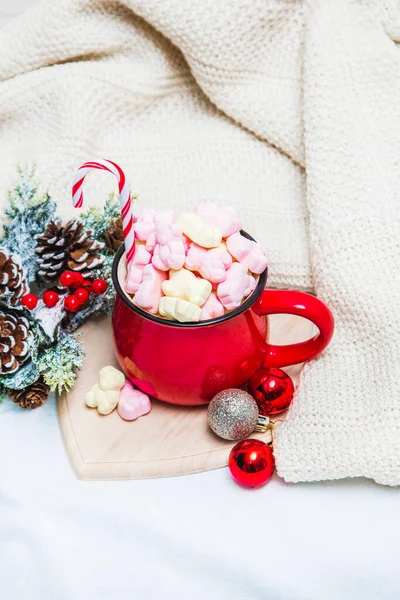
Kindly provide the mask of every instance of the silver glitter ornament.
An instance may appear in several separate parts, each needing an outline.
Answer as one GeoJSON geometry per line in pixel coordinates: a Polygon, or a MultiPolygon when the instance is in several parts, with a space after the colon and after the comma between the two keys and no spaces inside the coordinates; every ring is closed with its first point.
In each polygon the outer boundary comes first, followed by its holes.
{"type": "Polygon", "coordinates": [[[256,402],[251,395],[240,389],[231,388],[223,391],[215,395],[208,406],[208,422],[211,429],[220,437],[227,440],[240,440],[249,436],[256,428],[260,430],[265,427],[266,430],[269,420],[264,418],[259,421],[259,410],[256,402]]]}

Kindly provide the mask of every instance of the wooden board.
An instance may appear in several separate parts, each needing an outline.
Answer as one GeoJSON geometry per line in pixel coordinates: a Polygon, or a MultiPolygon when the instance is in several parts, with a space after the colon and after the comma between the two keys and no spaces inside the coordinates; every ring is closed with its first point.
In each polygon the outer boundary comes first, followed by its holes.
{"type": "MultiPolygon", "coordinates": [[[[78,477],[82,479],[127,479],[161,477],[193,473],[225,466],[234,443],[222,440],[212,433],[207,424],[206,407],[184,408],[153,401],[152,411],[146,416],[132,422],[123,421],[115,411],[109,416],[100,416],[96,410],[85,406],[85,394],[97,380],[99,371],[104,366],[110,364],[117,366],[112,348],[110,319],[91,319],[82,329],[87,356],[75,386],[71,392],[58,398],[57,403],[60,425],[69,457],[78,477]]],[[[281,344],[290,343],[310,338],[314,327],[307,321],[293,316],[279,315],[271,318],[271,342],[281,344]]],[[[288,373],[297,381],[301,365],[287,368],[288,373]]],[[[266,441],[270,440],[270,432],[254,436],[266,441]]]]}

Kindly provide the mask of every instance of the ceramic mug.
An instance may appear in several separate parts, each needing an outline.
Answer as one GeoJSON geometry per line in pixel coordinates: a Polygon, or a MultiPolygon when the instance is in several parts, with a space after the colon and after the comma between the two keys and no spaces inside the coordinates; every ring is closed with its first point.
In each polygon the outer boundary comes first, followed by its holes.
{"type": "MultiPolygon", "coordinates": [[[[148,313],[135,305],[125,291],[122,283],[126,277],[124,246],[115,255],[113,266],[113,279],[116,295],[112,321],[113,325],[115,354],[122,369],[128,378],[143,391],[157,399],[169,403],[188,406],[207,404],[216,393],[225,389],[242,387],[260,367],[282,367],[310,360],[323,351],[332,337],[334,326],[332,313],[324,303],[312,295],[296,291],[278,290],[265,290],[267,269],[260,276],[256,288],[240,307],[216,319],[191,323],[182,323],[166,320],[148,313]],[[268,315],[281,313],[292,314],[309,319],[318,327],[319,333],[309,341],[283,346],[272,345],[266,342],[268,338],[268,315]]],[[[248,239],[252,237],[242,232],[248,239]]]]}

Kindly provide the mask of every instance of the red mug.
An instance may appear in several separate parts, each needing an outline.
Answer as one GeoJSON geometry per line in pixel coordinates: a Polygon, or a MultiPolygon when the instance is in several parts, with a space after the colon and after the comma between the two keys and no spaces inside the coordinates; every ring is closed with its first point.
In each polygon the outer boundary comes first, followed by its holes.
{"type": "MultiPolygon", "coordinates": [[[[126,269],[123,245],[116,254],[113,265],[113,279],[116,295],[112,321],[113,325],[115,353],[120,366],[128,378],[141,390],[159,400],[178,405],[191,406],[207,404],[215,394],[225,389],[243,387],[253,374],[261,367],[282,367],[310,360],[322,352],[329,343],[333,334],[334,324],[332,313],[324,303],[312,295],[296,291],[278,290],[265,290],[267,269],[261,274],[255,290],[240,307],[219,318],[193,323],[182,323],[166,320],[148,313],[134,304],[124,290],[120,282],[125,281],[126,269]],[[283,346],[272,345],[266,342],[268,331],[267,315],[281,313],[292,314],[307,318],[318,327],[319,333],[309,341],[283,346]]],[[[247,238],[252,239],[248,234],[242,232],[247,238]]]]}

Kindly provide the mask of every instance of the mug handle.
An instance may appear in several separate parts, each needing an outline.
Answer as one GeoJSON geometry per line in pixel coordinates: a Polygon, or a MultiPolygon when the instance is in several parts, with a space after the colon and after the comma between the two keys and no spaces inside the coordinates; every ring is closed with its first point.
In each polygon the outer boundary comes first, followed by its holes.
{"type": "Polygon", "coordinates": [[[334,330],[334,318],[329,308],[319,299],[309,294],[297,291],[283,290],[265,290],[253,306],[254,310],[260,315],[283,314],[293,314],[310,320],[318,327],[319,333],[307,341],[283,346],[268,344],[265,362],[267,367],[281,367],[300,363],[311,360],[325,349],[331,340],[334,330]]]}

